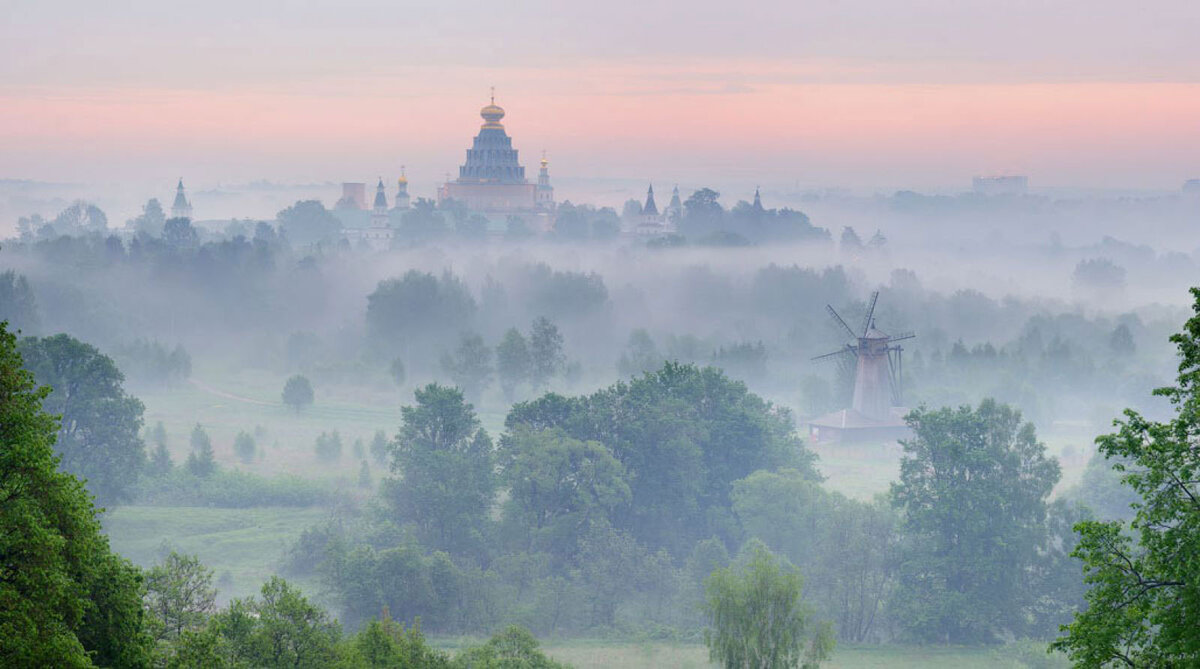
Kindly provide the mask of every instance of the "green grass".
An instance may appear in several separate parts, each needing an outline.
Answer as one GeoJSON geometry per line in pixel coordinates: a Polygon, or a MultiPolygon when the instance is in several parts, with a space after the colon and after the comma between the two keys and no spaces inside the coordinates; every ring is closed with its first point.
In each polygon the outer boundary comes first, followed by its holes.
{"type": "MultiPolygon", "coordinates": [[[[842,645],[836,648],[832,658],[820,666],[832,669],[874,669],[878,668],[913,669],[1017,669],[1028,666],[1020,661],[1015,650],[1008,648],[980,648],[842,645]]],[[[645,669],[668,667],[682,669],[711,667],[706,647],[701,644],[658,642],[621,642],[594,640],[552,640],[543,644],[547,654],[578,669],[645,669]]]]}
{"type": "Polygon", "coordinates": [[[267,507],[247,509],[222,509],[191,507],[148,507],[131,506],[118,508],[104,515],[102,522],[113,549],[140,566],[154,565],[170,550],[196,555],[216,573],[221,601],[257,593],[262,583],[277,571],[284,553],[304,529],[318,522],[326,511],[319,508],[306,509],[267,507]]]}

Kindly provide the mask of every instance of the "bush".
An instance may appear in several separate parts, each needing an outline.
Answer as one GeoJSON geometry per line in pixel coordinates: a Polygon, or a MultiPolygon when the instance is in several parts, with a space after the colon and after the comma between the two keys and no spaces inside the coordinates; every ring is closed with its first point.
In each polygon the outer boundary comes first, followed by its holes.
{"type": "Polygon", "coordinates": [[[257,447],[254,439],[249,433],[243,432],[239,432],[234,443],[234,451],[241,461],[248,464],[253,461],[257,452],[257,447]]]}
{"type": "Polygon", "coordinates": [[[267,478],[244,472],[229,470],[218,470],[206,477],[199,477],[183,469],[176,469],[164,477],[142,481],[135,496],[136,503],[163,506],[201,506],[223,508],[246,508],[260,506],[306,507],[326,503],[332,498],[331,490],[322,484],[292,476],[282,476],[267,478]]]}
{"type": "Polygon", "coordinates": [[[339,460],[342,454],[342,445],[339,433],[336,430],[331,433],[322,432],[316,441],[315,448],[315,452],[318,459],[324,462],[335,462],[339,460]]]}

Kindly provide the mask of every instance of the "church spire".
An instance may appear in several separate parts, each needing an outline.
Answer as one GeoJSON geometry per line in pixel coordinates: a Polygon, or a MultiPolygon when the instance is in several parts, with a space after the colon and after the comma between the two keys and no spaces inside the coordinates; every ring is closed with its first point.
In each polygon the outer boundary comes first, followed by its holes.
{"type": "Polygon", "coordinates": [[[653,188],[652,184],[650,184],[648,189],[647,196],[642,212],[643,216],[658,216],[659,213],[655,202],[653,188]]]}
{"type": "Polygon", "coordinates": [[[761,201],[759,187],[756,186],[752,207],[754,211],[759,212],[765,211],[761,201]]]}
{"type": "Polygon", "coordinates": [[[192,218],[192,207],[185,194],[185,190],[181,176],[178,181],[176,194],[172,206],[172,217],[177,218],[192,218]]]}

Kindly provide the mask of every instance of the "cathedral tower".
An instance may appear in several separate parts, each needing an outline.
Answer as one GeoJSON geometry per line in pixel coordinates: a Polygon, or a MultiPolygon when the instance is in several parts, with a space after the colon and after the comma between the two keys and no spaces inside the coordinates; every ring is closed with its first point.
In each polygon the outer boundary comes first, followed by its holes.
{"type": "Polygon", "coordinates": [[[191,218],[193,212],[191,204],[186,197],[183,182],[181,177],[178,182],[176,195],[172,205],[171,213],[173,218],[191,218]]]}

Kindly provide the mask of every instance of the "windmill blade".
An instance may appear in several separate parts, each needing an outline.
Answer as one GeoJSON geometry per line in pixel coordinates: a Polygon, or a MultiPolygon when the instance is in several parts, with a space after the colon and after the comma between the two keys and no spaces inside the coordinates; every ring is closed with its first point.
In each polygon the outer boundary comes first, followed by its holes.
{"type": "Polygon", "coordinates": [[[866,334],[871,325],[873,314],[879,295],[879,291],[874,291],[871,296],[866,315],[863,322],[862,333],[861,337],[865,337],[866,334]]]}
{"type": "Polygon", "coordinates": [[[893,342],[905,340],[915,338],[915,332],[907,331],[889,337],[889,342],[893,342]]]}
{"type": "Polygon", "coordinates": [[[812,361],[818,361],[830,359],[849,354],[855,354],[856,352],[855,348],[850,345],[846,345],[846,347],[833,352],[811,358],[812,361]]]}
{"type": "Polygon", "coordinates": [[[828,312],[833,318],[837,322],[845,329],[852,338],[858,339],[854,332],[850,327],[840,316],[834,309],[832,306],[827,304],[826,307],[828,312]]]}

